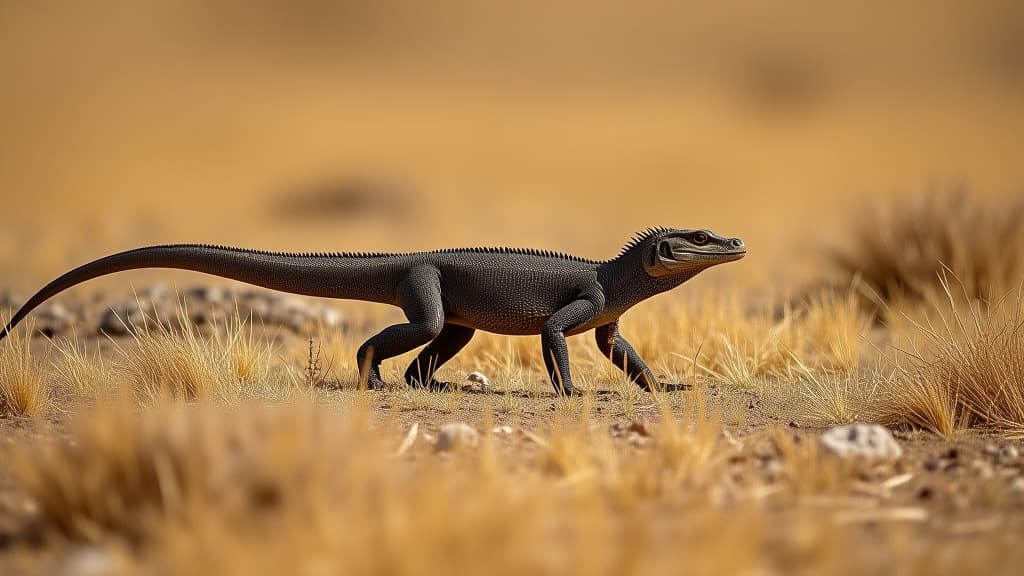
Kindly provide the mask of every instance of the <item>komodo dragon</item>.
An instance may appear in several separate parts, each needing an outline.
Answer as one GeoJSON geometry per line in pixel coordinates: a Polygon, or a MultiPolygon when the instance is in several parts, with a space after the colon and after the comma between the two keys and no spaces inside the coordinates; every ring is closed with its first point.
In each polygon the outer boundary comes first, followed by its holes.
{"type": "Polygon", "coordinates": [[[599,350],[646,391],[660,386],[651,370],[619,332],[618,318],[635,304],[678,286],[710,266],[741,259],[747,252],[741,239],[721,237],[707,230],[649,229],[634,236],[613,260],[595,261],[560,253],[530,249],[496,248],[449,249],[411,253],[280,253],[206,245],[185,244],[144,247],[104,257],[67,272],[41,289],[18,311],[0,334],[0,341],[32,310],[58,293],[90,279],[120,271],[145,268],[183,269],[210,274],[280,291],[311,296],[385,303],[401,307],[409,322],[388,327],[359,346],[356,359],[362,380],[371,388],[381,388],[380,362],[427,344],[404,373],[408,385],[443,386],[432,379],[435,371],[468,343],[476,330],[511,335],[541,335],[544,363],[557,393],[573,394],[565,337],[594,329],[599,350]]]}

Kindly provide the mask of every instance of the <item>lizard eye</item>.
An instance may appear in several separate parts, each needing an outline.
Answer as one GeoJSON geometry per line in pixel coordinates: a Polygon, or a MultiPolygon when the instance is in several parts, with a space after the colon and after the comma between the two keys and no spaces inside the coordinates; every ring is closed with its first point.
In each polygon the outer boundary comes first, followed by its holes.
{"type": "Polygon", "coordinates": [[[660,256],[666,259],[672,259],[672,252],[671,247],[668,242],[663,242],[659,244],[658,251],[660,256]]]}
{"type": "Polygon", "coordinates": [[[698,232],[693,235],[691,240],[694,244],[699,246],[707,244],[709,239],[707,235],[703,232],[698,232]]]}

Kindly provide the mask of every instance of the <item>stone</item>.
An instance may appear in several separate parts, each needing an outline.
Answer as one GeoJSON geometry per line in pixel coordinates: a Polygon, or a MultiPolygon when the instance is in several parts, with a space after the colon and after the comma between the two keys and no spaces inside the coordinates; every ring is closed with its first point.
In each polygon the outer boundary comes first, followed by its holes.
{"type": "Polygon", "coordinates": [[[435,446],[436,451],[441,452],[449,452],[462,449],[470,449],[478,447],[480,436],[476,429],[469,425],[463,422],[443,424],[439,432],[435,446]]]}
{"type": "Polygon", "coordinates": [[[1015,464],[1019,458],[1020,454],[1016,446],[1009,444],[1003,444],[999,449],[996,455],[996,462],[1001,466],[1007,466],[1015,464]]]}
{"type": "Polygon", "coordinates": [[[774,482],[782,478],[784,474],[784,468],[781,462],[777,459],[769,459],[761,461],[761,471],[765,480],[769,482],[774,482]]]}
{"type": "Polygon", "coordinates": [[[338,328],[344,326],[344,317],[341,312],[333,308],[326,306],[321,306],[319,312],[319,318],[321,323],[328,328],[338,328]]]}
{"type": "Polygon", "coordinates": [[[14,310],[18,308],[26,302],[20,295],[9,290],[0,291],[0,309],[8,308],[14,310]]]}
{"type": "Polygon", "coordinates": [[[169,293],[169,287],[165,284],[155,284],[144,287],[136,293],[140,301],[152,301],[166,298],[169,293]]]}
{"type": "Polygon", "coordinates": [[[1024,477],[1016,477],[1010,482],[1009,489],[1013,492],[1017,494],[1024,494],[1024,477]]]}
{"type": "Polygon", "coordinates": [[[861,458],[871,460],[898,460],[902,455],[903,450],[887,428],[878,425],[858,424],[834,427],[824,433],[821,437],[822,444],[826,449],[842,458],[861,458]]]}
{"type": "Polygon", "coordinates": [[[108,308],[101,318],[98,328],[100,332],[113,336],[122,336],[128,334],[133,327],[144,330],[147,325],[151,328],[155,327],[158,323],[166,323],[176,318],[176,311],[160,301],[133,301],[116,304],[108,308]]]}
{"type": "Polygon", "coordinates": [[[58,302],[53,302],[43,307],[37,312],[33,321],[36,332],[48,337],[63,335],[68,333],[76,322],[78,318],[73,314],[64,306],[58,302]]]}
{"type": "Polygon", "coordinates": [[[182,294],[186,299],[204,303],[222,303],[231,298],[229,292],[225,287],[217,285],[198,285],[188,289],[182,294]]]}
{"type": "Polygon", "coordinates": [[[482,373],[478,371],[474,371],[467,375],[466,379],[468,382],[475,383],[479,384],[481,391],[486,391],[490,385],[490,381],[488,377],[482,373]]]}
{"type": "Polygon", "coordinates": [[[988,479],[993,477],[996,473],[990,463],[980,459],[971,460],[970,466],[970,470],[975,477],[983,479],[988,479]]]}
{"type": "Polygon", "coordinates": [[[105,576],[122,572],[126,567],[122,558],[110,550],[94,545],[83,545],[73,549],[62,558],[53,569],[52,574],[56,576],[105,576]]]}

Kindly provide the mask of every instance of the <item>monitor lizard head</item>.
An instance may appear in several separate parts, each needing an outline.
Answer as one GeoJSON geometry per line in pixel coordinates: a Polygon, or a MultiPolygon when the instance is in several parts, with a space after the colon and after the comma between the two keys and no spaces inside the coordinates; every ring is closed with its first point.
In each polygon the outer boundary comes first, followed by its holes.
{"type": "Polygon", "coordinates": [[[645,271],[653,278],[666,278],[679,275],[691,276],[696,273],[712,266],[741,259],[746,255],[746,246],[742,240],[720,236],[708,230],[655,229],[650,235],[639,242],[645,271]]]}

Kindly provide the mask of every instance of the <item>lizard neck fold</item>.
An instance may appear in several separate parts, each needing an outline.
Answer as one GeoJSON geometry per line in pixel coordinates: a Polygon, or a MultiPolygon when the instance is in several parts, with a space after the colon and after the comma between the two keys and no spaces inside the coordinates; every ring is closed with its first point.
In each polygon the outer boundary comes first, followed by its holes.
{"type": "Polygon", "coordinates": [[[635,247],[597,267],[598,279],[605,293],[606,310],[622,313],[644,300],[656,295],[670,290],[682,284],[700,272],[699,268],[684,273],[656,278],[649,275],[644,268],[641,251],[635,247]]]}

